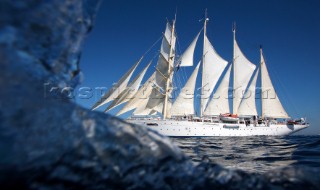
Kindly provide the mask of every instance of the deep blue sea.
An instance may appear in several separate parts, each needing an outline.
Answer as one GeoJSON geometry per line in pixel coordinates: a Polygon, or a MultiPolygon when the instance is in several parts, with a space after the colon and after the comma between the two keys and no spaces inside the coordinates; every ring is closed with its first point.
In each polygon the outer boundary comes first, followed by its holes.
{"type": "Polygon", "coordinates": [[[316,136],[294,136],[272,137],[268,136],[242,137],[206,137],[176,138],[171,138],[182,150],[186,154],[196,163],[200,163],[204,159],[208,161],[220,164],[227,168],[240,169],[249,172],[260,173],[279,168],[289,166],[299,165],[316,168],[320,169],[320,135],[316,136]]]}

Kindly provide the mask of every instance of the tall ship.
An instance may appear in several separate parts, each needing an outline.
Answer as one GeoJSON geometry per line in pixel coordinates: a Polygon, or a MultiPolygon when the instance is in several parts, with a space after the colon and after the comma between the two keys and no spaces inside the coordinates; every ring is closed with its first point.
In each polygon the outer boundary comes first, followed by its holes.
{"type": "Polygon", "coordinates": [[[222,58],[216,51],[206,35],[208,19],[206,15],[204,19],[204,26],[195,37],[189,46],[180,56],[176,55],[176,18],[171,23],[167,22],[161,43],[158,59],[153,74],[141,85],[144,76],[152,61],[132,80],[130,80],[135,70],[142,61],[143,57],[128,70],[123,76],[92,108],[94,110],[108,103],[105,113],[120,105],[123,106],[116,115],[120,115],[131,111],[132,115],[126,121],[147,127],[167,136],[250,136],[265,135],[272,136],[292,134],[309,126],[304,118],[292,120],[283,106],[276,92],[269,75],[261,46],[260,50],[260,63],[258,67],[247,59],[240,49],[236,39],[236,30],[233,26],[233,59],[229,62],[222,58]],[[179,74],[181,67],[193,67],[194,70],[175,98],[174,96],[176,83],[173,76],[179,74]],[[196,44],[202,32],[203,34],[203,45],[202,56],[199,62],[194,66],[194,55],[196,44]],[[258,115],[256,103],[258,89],[261,97],[261,116],[258,115]],[[259,73],[261,81],[261,88],[256,87],[259,73]],[[201,87],[196,87],[197,78],[201,78],[201,87]],[[195,92],[196,88],[201,91],[198,96],[195,92]],[[201,68],[202,77],[198,77],[198,73],[201,68]]]}

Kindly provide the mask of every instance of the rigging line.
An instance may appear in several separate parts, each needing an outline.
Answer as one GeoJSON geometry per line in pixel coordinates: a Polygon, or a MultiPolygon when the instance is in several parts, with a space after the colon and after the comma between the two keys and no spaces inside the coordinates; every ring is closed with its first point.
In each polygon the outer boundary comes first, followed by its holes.
{"type": "Polygon", "coordinates": [[[175,97],[176,99],[179,95],[181,91],[181,87],[182,89],[181,85],[182,87],[181,82],[179,79],[179,83],[178,86],[177,84],[178,88],[176,88],[175,93],[175,97]]]}
{"type": "Polygon", "coordinates": [[[151,60],[152,62],[158,55],[159,57],[159,52],[158,51],[154,53],[154,55],[151,60]]]}
{"type": "Polygon", "coordinates": [[[158,43],[163,37],[163,35],[161,35],[159,39],[156,40],[156,42],[154,42],[151,46],[143,55],[144,56],[158,43]]]}
{"type": "MultiPolygon", "coordinates": [[[[176,74],[177,83],[178,83],[177,85],[179,92],[182,87],[181,77],[180,74],[176,74]]],[[[179,71],[179,73],[180,73],[180,72],[179,71]]]]}
{"type": "MultiPolygon", "coordinates": [[[[178,48],[179,49],[178,45],[179,47],[179,42],[177,34],[175,34],[176,38],[176,44],[178,44],[174,47],[176,47],[174,51],[175,55],[175,59],[173,65],[173,72],[175,69],[176,65],[174,65],[178,62],[177,61],[178,50],[179,52],[178,48]]],[[[172,79],[172,88],[174,89],[177,85],[177,72],[174,72],[172,79]]]]}
{"type": "Polygon", "coordinates": [[[181,83],[185,83],[187,79],[188,78],[186,74],[186,70],[183,68],[178,69],[182,71],[178,73],[180,73],[179,77],[180,75],[181,83]]]}
{"type": "Polygon", "coordinates": [[[177,76],[179,83],[179,95],[182,89],[186,83],[184,79],[183,80],[183,75],[185,72],[185,68],[181,68],[180,70],[182,71],[178,73],[181,73],[178,75],[177,76]]]}
{"type": "MultiPolygon", "coordinates": [[[[175,72],[175,76],[174,74],[177,84],[177,86],[180,88],[182,88],[182,84],[181,77],[180,73],[182,72],[175,72]]],[[[178,45],[177,46],[177,54],[175,54],[180,56],[178,57],[180,57],[182,50],[181,52],[181,47],[178,36],[176,33],[176,41],[178,45]]],[[[174,61],[176,62],[174,63],[178,64],[177,60],[180,60],[178,59],[174,61]]]]}
{"type": "Polygon", "coordinates": [[[157,90],[161,95],[165,95],[165,93],[163,93],[160,90],[163,90],[161,87],[158,86],[156,83],[153,82],[152,84],[155,85],[155,88],[152,89],[154,89],[157,90]],[[160,89],[160,90],[159,89],[160,89]]]}
{"type": "Polygon", "coordinates": [[[183,87],[181,86],[183,82],[182,81],[182,77],[183,77],[181,72],[183,71],[181,69],[183,68],[180,68],[179,71],[176,72],[177,79],[179,80],[179,88],[183,87]]]}
{"type": "Polygon", "coordinates": [[[183,68],[179,69],[182,71],[178,73],[181,73],[177,75],[177,76],[179,80],[179,90],[181,90],[182,89],[184,85],[182,84],[185,84],[183,76],[183,73],[185,73],[185,69],[183,68]]]}
{"type": "Polygon", "coordinates": [[[174,72],[173,78],[175,81],[175,83],[179,82],[177,81],[179,77],[179,72],[175,71],[177,72],[174,72]]]}
{"type": "Polygon", "coordinates": [[[168,79],[171,80],[171,83],[172,81],[170,78],[171,73],[172,75],[173,70],[167,75],[169,76],[164,76],[166,75],[162,73],[157,67],[158,66],[153,67],[156,69],[156,72],[160,73],[161,77],[162,75],[161,79],[162,78],[160,82],[159,83],[163,82],[165,79],[168,79]]]}
{"type": "Polygon", "coordinates": [[[182,88],[184,83],[185,84],[187,79],[186,70],[184,67],[181,72],[181,86],[182,88]]]}
{"type": "Polygon", "coordinates": [[[156,67],[155,66],[156,71],[157,71],[161,74],[164,79],[168,79],[168,77],[167,77],[156,67]]]}
{"type": "MultiPolygon", "coordinates": [[[[152,64],[151,65],[153,64],[153,60],[157,57],[161,56],[159,55],[160,51],[156,51],[154,54],[154,56],[150,59],[152,60],[150,60],[152,64]]],[[[157,65],[157,62],[154,63],[157,65]]],[[[149,63],[150,63],[150,62],[149,61],[149,63]]],[[[155,67],[156,67],[156,66],[155,65],[155,67]]]]}
{"type": "Polygon", "coordinates": [[[183,78],[183,83],[186,83],[188,79],[187,73],[185,68],[184,70],[183,68],[182,73],[183,71],[183,76],[182,80],[183,78]]]}
{"type": "Polygon", "coordinates": [[[181,55],[181,46],[179,42],[179,39],[177,33],[177,29],[175,32],[176,40],[177,45],[178,43],[178,50],[181,55]]]}

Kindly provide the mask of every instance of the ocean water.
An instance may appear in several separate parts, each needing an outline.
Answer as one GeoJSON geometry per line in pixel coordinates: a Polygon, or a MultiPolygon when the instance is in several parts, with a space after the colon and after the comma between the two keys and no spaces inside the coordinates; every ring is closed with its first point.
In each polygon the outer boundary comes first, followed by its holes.
{"type": "Polygon", "coordinates": [[[294,166],[298,165],[307,167],[318,168],[320,172],[320,136],[288,136],[278,137],[262,136],[260,137],[256,136],[254,137],[210,137],[172,138],[173,141],[181,148],[183,152],[191,158],[193,162],[198,163],[202,162],[204,160],[220,164],[227,168],[240,169],[248,172],[261,173],[287,166],[294,166]]]}

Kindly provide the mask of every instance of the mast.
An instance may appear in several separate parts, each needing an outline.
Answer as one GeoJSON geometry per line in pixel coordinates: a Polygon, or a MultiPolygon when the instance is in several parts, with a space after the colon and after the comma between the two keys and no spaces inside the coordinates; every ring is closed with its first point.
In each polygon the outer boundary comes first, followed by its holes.
{"type": "MultiPolygon", "coordinates": [[[[204,71],[205,61],[204,57],[206,53],[206,52],[203,51],[202,62],[202,83],[201,94],[200,98],[201,96],[200,109],[200,117],[204,116],[203,115],[203,108],[204,110],[203,105],[204,107],[203,102],[204,104],[202,97],[203,99],[202,95],[204,94],[204,82],[203,77],[204,79],[204,74],[203,69],[204,71]]],[[[207,17],[207,9],[205,10],[204,27],[204,37],[203,46],[203,50],[205,50],[206,44],[206,28],[207,22],[209,19],[207,17]]]]}
{"type": "MultiPolygon", "coordinates": [[[[263,68],[262,70],[263,60],[262,47],[260,44],[260,66],[261,70],[260,68],[261,76],[261,86],[263,86],[262,85],[263,81],[262,83],[263,77],[262,79],[263,68]]],[[[261,101],[261,115],[264,119],[265,112],[264,114],[264,110],[265,104],[264,106],[264,102],[265,101],[261,101]]],[[[262,100],[263,100],[263,95],[262,91],[263,91],[262,87],[261,88],[261,93],[260,91],[261,99],[262,100]]]]}
{"type": "Polygon", "coordinates": [[[235,83],[235,76],[236,70],[235,72],[236,67],[234,66],[235,60],[235,47],[236,39],[235,35],[236,31],[236,23],[234,22],[232,27],[233,37],[233,59],[232,63],[233,77],[233,81],[232,96],[232,113],[236,114],[235,113],[235,107],[234,103],[235,105],[234,99],[236,95],[235,92],[236,94],[235,83]]]}
{"type": "Polygon", "coordinates": [[[235,34],[236,33],[235,29],[235,25],[234,24],[233,31],[234,36],[233,57],[233,110],[233,114],[238,114],[238,109],[244,96],[243,92],[245,92],[256,67],[256,65],[251,62],[243,53],[240,48],[237,42],[235,34]]]}
{"type": "Polygon", "coordinates": [[[173,21],[171,34],[170,47],[169,58],[168,75],[168,79],[167,77],[166,81],[165,98],[163,108],[163,119],[166,119],[167,117],[167,111],[168,99],[169,93],[171,89],[169,89],[170,83],[170,76],[172,72],[173,66],[173,64],[175,56],[174,50],[172,45],[173,43],[175,31],[175,28],[176,16],[175,14],[175,19],[173,21]]]}

